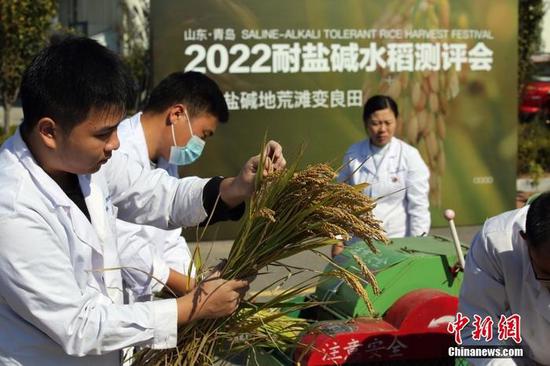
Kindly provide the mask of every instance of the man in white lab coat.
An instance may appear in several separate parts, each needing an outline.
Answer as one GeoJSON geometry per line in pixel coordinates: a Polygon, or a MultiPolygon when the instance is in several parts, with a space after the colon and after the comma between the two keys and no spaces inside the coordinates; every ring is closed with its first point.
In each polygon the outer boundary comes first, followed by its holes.
{"type": "MultiPolygon", "coordinates": [[[[148,170],[156,168],[166,170],[172,177],[179,177],[178,166],[189,165],[200,157],[207,138],[214,134],[219,124],[227,122],[229,115],[228,108],[223,95],[217,84],[205,74],[194,72],[175,72],[164,79],[154,88],[144,110],[121,122],[118,128],[120,147],[119,151],[124,152],[136,159],[143,168],[148,170]],[[183,150],[185,154],[180,156],[176,153],[183,150]]],[[[120,242],[132,241],[133,245],[126,245],[120,254],[124,261],[143,271],[128,269],[126,278],[131,292],[129,297],[151,299],[149,291],[158,289],[158,280],[165,284],[170,269],[176,271],[186,279],[191,267],[191,255],[181,229],[165,230],[150,226],[133,224],[122,220],[117,220],[117,231],[120,242]],[[155,263],[153,276],[149,276],[147,267],[151,262],[152,257],[155,263]],[[151,281],[154,286],[147,286],[151,281]]],[[[234,210],[235,218],[239,218],[244,207],[243,203],[240,210],[234,210]]]]}
{"type": "MultiPolygon", "coordinates": [[[[205,179],[195,177],[178,180],[158,170],[145,170],[125,153],[113,153],[119,146],[116,129],[132,96],[131,80],[117,56],[91,39],[71,38],[42,50],[25,72],[21,86],[24,121],[18,131],[0,148],[0,335],[0,365],[119,365],[122,348],[135,345],[162,348],[175,347],[177,337],[177,326],[196,319],[224,316],[234,311],[248,287],[248,280],[224,281],[214,274],[188,294],[175,299],[122,305],[122,277],[119,271],[107,269],[125,265],[118,256],[115,222],[117,216],[133,222],[167,228],[195,225],[212,216],[214,221],[226,219],[253,192],[253,180],[259,157],[251,158],[237,177],[205,179]],[[224,204],[213,208],[218,194],[224,204]]],[[[275,169],[285,165],[280,145],[272,142],[267,148],[275,169]]],[[[185,284],[175,281],[170,272],[166,284],[180,293],[185,293],[185,284]]]]}
{"type": "Polygon", "coordinates": [[[459,312],[470,320],[461,333],[464,346],[521,346],[524,350],[524,359],[501,358],[491,359],[469,359],[473,365],[532,365],[536,363],[550,366],[550,196],[550,192],[546,192],[534,200],[531,204],[520,209],[507,212],[487,220],[482,229],[474,239],[466,259],[463,282],[459,298],[459,312]],[[489,343],[484,335],[475,341],[472,333],[475,329],[474,322],[476,315],[483,319],[489,316],[492,321],[492,339],[489,343]],[[519,324],[508,320],[515,315],[519,315],[519,324]],[[521,325],[516,335],[513,326],[521,325]],[[506,334],[503,330],[510,330],[514,332],[506,334]],[[517,342],[521,336],[521,343],[517,342]]]}
{"type": "MultiPolygon", "coordinates": [[[[417,149],[394,136],[397,122],[399,115],[398,106],[390,96],[374,95],[365,104],[363,114],[363,121],[368,134],[368,138],[351,146],[347,151],[343,160],[343,167],[337,180],[354,185],[365,183],[369,184],[364,191],[366,195],[377,199],[377,204],[373,212],[376,218],[381,220],[388,237],[420,236],[429,232],[431,221],[429,209],[429,181],[430,173],[428,168],[422,159],[417,149]]],[[[343,245],[334,245],[333,250],[333,255],[339,254],[343,249],[343,245]]]]}

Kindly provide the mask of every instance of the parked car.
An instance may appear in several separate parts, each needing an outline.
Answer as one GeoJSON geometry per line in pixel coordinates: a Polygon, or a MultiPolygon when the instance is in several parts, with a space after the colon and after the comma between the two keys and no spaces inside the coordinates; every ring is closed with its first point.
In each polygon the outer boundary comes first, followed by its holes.
{"type": "Polygon", "coordinates": [[[544,123],[550,123],[550,56],[548,56],[539,61],[534,63],[534,69],[531,78],[523,87],[519,109],[520,121],[525,122],[529,122],[538,118],[544,123]]]}

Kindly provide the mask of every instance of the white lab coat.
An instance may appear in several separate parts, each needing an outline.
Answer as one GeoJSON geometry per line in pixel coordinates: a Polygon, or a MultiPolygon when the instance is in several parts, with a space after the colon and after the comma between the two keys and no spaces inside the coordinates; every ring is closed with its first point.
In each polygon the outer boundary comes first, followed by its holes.
{"type": "MultiPolygon", "coordinates": [[[[517,345],[512,340],[498,341],[498,321],[501,315],[519,314],[521,318],[521,334],[525,357],[550,366],[550,292],[535,279],[526,244],[519,234],[520,230],[524,230],[528,206],[517,210],[510,211],[487,220],[479,234],[475,237],[467,255],[463,281],[459,298],[459,311],[471,319],[470,323],[461,333],[464,345],[489,345],[483,337],[479,342],[471,338],[473,316],[477,314],[482,318],[489,315],[494,319],[492,345],[517,345]]],[[[503,359],[470,359],[471,363],[477,366],[484,365],[532,365],[527,359],[520,360],[503,359]]]]}
{"type": "Polygon", "coordinates": [[[109,162],[96,173],[78,177],[92,223],[36,162],[18,132],[0,148],[0,292],[0,365],[119,365],[120,349],[134,344],[157,348],[175,347],[177,338],[177,305],[174,299],[128,305],[122,305],[121,271],[98,271],[104,268],[125,264],[118,258],[115,222],[117,207],[119,217],[168,228],[197,224],[207,218],[202,203],[202,191],[207,180],[198,178],[174,179],[159,171],[146,171],[124,154],[115,152],[109,162]]]}
{"type": "Polygon", "coordinates": [[[369,139],[364,140],[351,146],[346,153],[343,160],[343,167],[337,180],[354,185],[369,182],[369,186],[363,191],[367,196],[378,198],[374,213],[375,217],[382,221],[388,237],[418,236],[429,232],[431,220],[429,209],[429,169],[423,161],[417,149],[406,143],[393,137],[389,144],[388,149],[377,168],[372,158],[373,153],[369,139]]]}
{"type": "MultiPolygon", "coordinates": [[[[151,296],[150,290],[157,291],[162,288],[168,277],[170,267],[186,275],[191,265],[191,255],[185,239],[181,235],[182,229],[164,230],[152,226],[135,224],[117,219],[117,232],[119,243],[126,243],[130,245],[122,245],[120,252],[121,260],[132,267],[141,269],[143,272],[130,269],[126,270],[127,274],[126,279],[136,298],[147,298],[151,296]],[[153,259],[153,268],[148,268],[153,259]],[[152,273],[152,277],[146,273],[152,273]],[[157,280],[163,281],[160,284],[157,280]]],[[[147,144],[140,120],[141,112],[119,123],[117,131],[120,142],[119,151],[125,153],[138,162],[143,169],[152,170],[148,152],[147,144]]],[[[167,171],[170,176],[179,178],[177,166],[161,162],[158,167],[167,171]]]]}

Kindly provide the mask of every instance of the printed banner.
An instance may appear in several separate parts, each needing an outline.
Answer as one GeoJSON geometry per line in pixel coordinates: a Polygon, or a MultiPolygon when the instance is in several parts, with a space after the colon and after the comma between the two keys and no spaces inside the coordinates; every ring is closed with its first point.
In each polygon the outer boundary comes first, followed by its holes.
{"type": "MultiPolygon", "coordinates": [[[[223,91],[230,110],[230,122],[220,126],[215,136],[207,142],[204,155],[198,162],[183,171],[185,175],[235,175],[247,158],[258,152],[264,136],[281,142],[291,160],[305,143],[304,164],[325,161],[340,167],[344,153],[351,144],[367,138],[362,121],[362,107],[367,98],[375,94],[386,94],[395,98],[401,111],[396,136],[418,148],[431,171],[430,196],[433,226],[447,225],[441,214],[445,208],[453,208],[457,212],[456,222],[461,225],[480,224],[488,217],[513,208],[515,195],[516,160],[517,82],[517,0],[393,0],[389,1],[329,0],[280,0],[276,2],[262,2],[250,0],[155,0],[151,5],[155,83],[173,71],[192,70],[206,73],[217,81],[223,91]]],[[[217,239],[233,237],[236,228],[229,225],[216,234],[217,239]]]]}

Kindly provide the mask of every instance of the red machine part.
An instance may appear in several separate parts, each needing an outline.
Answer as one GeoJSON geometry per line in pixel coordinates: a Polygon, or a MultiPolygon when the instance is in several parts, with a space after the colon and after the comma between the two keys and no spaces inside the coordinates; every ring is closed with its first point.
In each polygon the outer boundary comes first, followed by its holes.
{"type": "Polygon", "coordinates": [[[363,364],[368,361],[372,362],[414,360],[425,360],[442,358],[448,356],[448,348],[453,345],[453,336],[447,332],[447,324],[454,320],[457,310],[458,302],[457,298],[437,290],[429,289],[420,289],[408,293],[395,302],[382,319],[359,318],[348,321],[333,321],[322,323],[315,333],[306,334],[301,340],[301,344],[310,345],[296,351],[294,359],[302,365],[315,366],[321,365],[352,364],[363,364]]]}
{"type": "Polygon", "coordinates": [[[550,82],[546,81],[532,81],[527,84],[524,88],[522,92],[520,106],[520,112],[524,115],[536,114],[544,110],[547,104],[550,99],[550,82]]]}

